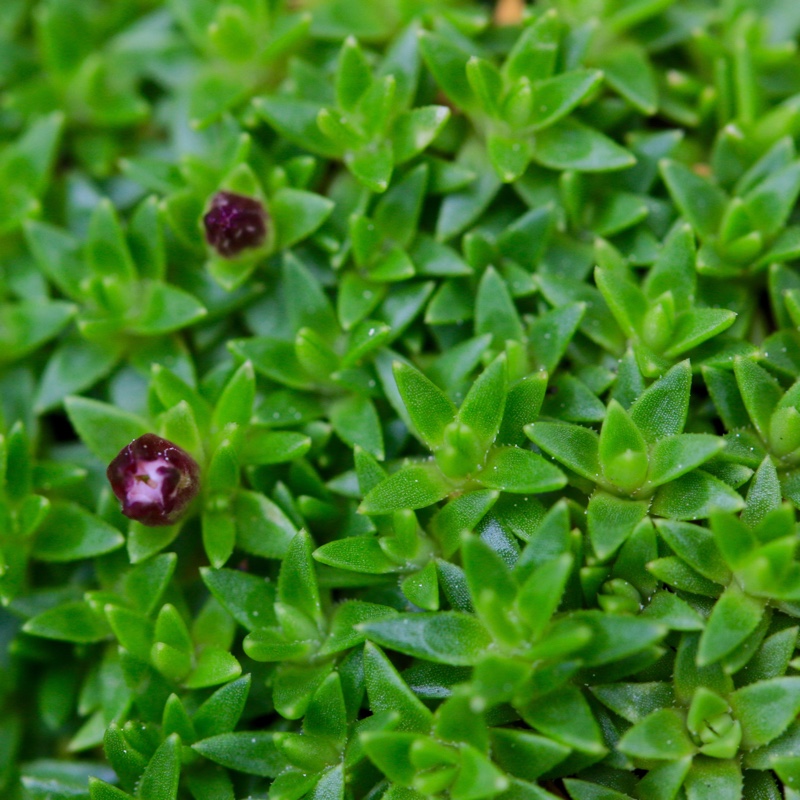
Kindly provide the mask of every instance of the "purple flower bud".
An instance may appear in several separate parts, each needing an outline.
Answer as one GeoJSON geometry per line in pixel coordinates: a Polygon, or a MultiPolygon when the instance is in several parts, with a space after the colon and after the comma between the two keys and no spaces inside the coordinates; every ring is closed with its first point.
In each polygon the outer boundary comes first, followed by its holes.
{"type": "Polygon", "coordinates": [[[199,487],[199,467],[192,457],[177,445],[149,432],[135,440],[121,450],[108,467],[107,476],[115,495],[122,504],[122,514],[147,526],[170,525],[177,521],[187,506],[197,494],[199,487]]]}
{"type": "Polygon", "coordinates": [[[212,197],[210,210],[203,217],[207,241],[222,257],[231,258],[239,255],[242,250],[259,247],[264,241],[266,237],[267,214],[261,202],[253,198],[221,190],[212,197]]]}

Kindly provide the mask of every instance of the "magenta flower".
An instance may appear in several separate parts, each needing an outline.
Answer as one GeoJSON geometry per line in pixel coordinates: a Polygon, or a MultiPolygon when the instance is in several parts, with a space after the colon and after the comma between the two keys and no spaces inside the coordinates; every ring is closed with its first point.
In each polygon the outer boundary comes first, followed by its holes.
{"type": "Polygon", "coordinates": [[[219,255],[229,259],[236,256],[244,250],[261,246],[266,238],[267,214],[261,202],[253,198],[221,190],[212,197],[210,210],[203,217],[206,239],[219,255]]]}
{"type": "Polygon", "coordinates": [[[177,521],[199,490],[199,467],[192,457],[177,445],[154,434],[149,433],[140,437],[121,450],[108,466],[107,476],[115,495],[122,504],[122,514],[147,526],[170,525],[177,521]]]}

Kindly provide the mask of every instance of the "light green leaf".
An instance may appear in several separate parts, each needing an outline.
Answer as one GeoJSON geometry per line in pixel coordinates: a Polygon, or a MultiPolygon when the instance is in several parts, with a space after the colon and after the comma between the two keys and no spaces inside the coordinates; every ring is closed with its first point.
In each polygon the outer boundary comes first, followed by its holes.
{"type": "Polygon", "coordinates": [[[538,454],[518,447],[496,447],[491,450],[481,472],[475,475],[486,488],[502,490],[519,494],[531,494],[554,491],[566,485],[566,478],[561,471],[538,454]]]}
{"type": "Polygon", "coordinates": [[[599,449],[599,437],[593,430],[577,425],[553,422],[537,422],[524,428],[525,434],[543,450],[571,470],[594,482],[600,476],[599,449]]]}
{"type": "Polygon", "coordinates": [[[400,615],[387,620],[367,623],[361,627],[368,639],[387,648],[436,663],[458,666],[469,666],[477,663],[490,643],[490,638],[484,627],[475,617],[452,611],[433,612],[422,612],[400,615]]]}
{"type": "Polygon", "coordinates": [[[708,620],[700,640],[697,659],[699,667],[714,663],[733,651],[737,647],[755,630],[761,620],[764,607],[764,601],[749,596],[743,593],[736,584],[731,584],[717,601],[708,620]]]}
{"type": "Polygon", "coordinates": [[[547,128],[538,134],[534,154],[534,160],[546,167],[557,170],[574,170],[580,172],[602,172],[622,169],[635,165],[636,159],[632,154],[598,131],[573,121],[564,121],[547,128]]]}
{"type": "Polygon", "coordinates": [[[125,540],[118,530],[75,503],[64,501],[55,501],[51,506],[48,514],[38,531],[32,552],[33,557],[42,561],[54,562],[73,561],[103,554],[121,547],[125,540]]]}

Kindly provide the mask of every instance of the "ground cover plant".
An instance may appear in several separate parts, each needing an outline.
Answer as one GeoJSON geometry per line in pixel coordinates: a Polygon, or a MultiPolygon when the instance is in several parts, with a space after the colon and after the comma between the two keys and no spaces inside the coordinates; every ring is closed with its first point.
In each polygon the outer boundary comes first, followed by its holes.
{"type": "Polygon", "coordinates": [[[800,798],[800,561],[796,510],[800,507],[800,56],[800,6],[790,0],[556,0],[531,3],[392,0],[4,0],[0,15],[0,797],[12,800],[425,800],[716,800],[800,798]]]}

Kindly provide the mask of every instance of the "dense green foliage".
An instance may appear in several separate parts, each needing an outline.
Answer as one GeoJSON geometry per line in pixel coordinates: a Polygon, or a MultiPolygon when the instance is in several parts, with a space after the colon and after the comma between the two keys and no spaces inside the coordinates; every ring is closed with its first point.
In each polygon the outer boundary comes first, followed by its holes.
{"type": "Polygon", "coordinates": [[[0,796],[14,800],[425,800],[716,800],[800,798],[800,561],[797,510],[800,506],[800,119],[800,4],[784,0],[541,0],[520,14],[456,0],[2,0],[0,24],[0,796]],[[150,431],[178,444],[202,466],[202,493],[175,525],[150,528],[124,518],[105,478],[106,464],[131,440],[150,431]],[[206,245],[201,219],[219,190],[259,199],[270,215],[264,243],[225,259],[206,245]]]}

